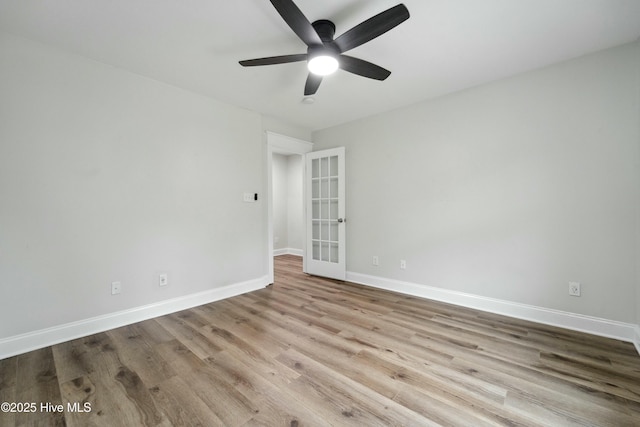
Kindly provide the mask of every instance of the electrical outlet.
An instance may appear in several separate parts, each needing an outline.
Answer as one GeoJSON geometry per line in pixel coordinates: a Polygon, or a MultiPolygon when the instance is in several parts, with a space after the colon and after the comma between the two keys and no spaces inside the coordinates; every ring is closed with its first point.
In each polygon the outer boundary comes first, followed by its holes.
{"type": "Polygon", "coordinates": [[[159,275],[159,286],[167,286],[168,284],[168,277],[167,273],[163,273],[159,275]]]}
{"type": "Polygon", "coordinates": [[[122,289],[122,285],[121,282],[117,281],[111,283],[111,294],[113,295],[120,294],[122,289]]]}
{"type": "Polygon", "coordinates": [[[372,260],[372,264],[375,266],[379,266],[379,257],[377,256],[373,256],[372,260]]]}
{"type": "Polygon", "coordinates": [[[400,269],[404,269],[403,270],[407,268],[407,265],[406,260],[400,260],[400,269]]]}
{"type": "Polygon", "coordinates": [[[578,282],[569,282],[569,295],[578,297],[581,296],[581,284],[578,282]]]}

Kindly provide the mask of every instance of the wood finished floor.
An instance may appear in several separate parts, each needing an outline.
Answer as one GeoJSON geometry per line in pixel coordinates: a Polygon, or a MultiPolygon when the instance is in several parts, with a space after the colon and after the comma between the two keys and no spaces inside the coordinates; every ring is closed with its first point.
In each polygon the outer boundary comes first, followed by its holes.
{"type": "Polygon", "coordinates": [[[275,285],[259,291],[20,355],[0,361],[0,402],[36,402],[39,408],[35,413],[0,413],[0,426],[44,425],[95,426],[323,426],[327,425],[476,426],[490,425],[599,426],[640,426],[640,357],[630,344],[350,284],[302,275],[300,257],[277,256],[275,285]],[[40,402],[64,405],[64,413],[41,412],[40,402]],[[67,412],[67,403],[83,405],[90,403],[91,412],[67,412]]]}

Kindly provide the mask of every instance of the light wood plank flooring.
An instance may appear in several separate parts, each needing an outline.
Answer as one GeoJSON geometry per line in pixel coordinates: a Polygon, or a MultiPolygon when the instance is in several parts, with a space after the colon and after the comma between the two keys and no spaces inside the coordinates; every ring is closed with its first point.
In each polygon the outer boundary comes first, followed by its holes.
{"type": "Polygon", "coordinates": [[[37,403],[37,410],[30,413],[0,413],[0,426],[44,425],[95,426],[305,426],[349,425],[368,426],[482,426],[486,425],[601,426],[640,426],[640,357],[630,344],[350,284],[303,275],[299,257],[281,256],[276,259],[276,284],[259,291],[20,355],[0,361],[0,402],[37,403]],[[42,411],[41,402],[63,406],[63,412],[42,411]]]}

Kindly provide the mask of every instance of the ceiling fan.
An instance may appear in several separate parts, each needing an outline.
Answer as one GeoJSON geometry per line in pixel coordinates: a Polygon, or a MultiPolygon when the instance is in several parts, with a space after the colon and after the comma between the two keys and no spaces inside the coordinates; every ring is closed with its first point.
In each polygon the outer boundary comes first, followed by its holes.
{"type": "Polygon", "coordinates": [[[380,13],[361,23],[334,39],[335,27],[333,22],[323,19],[310,23],[304,15],[292,0],[270,0],[273,5],[288,25],[307,46],[307,53],[268,57],[239,61],[240,65],[247,67],[252,66],[272,65],[285,63],[307,61],[309,71],[303,95],[308,96],[316,93],[324,76],[330,74],[339,68],[357,75],[378,80],[385,80],[392,72],[377,65],[361,59],[345,55],[343,53],[357,47],[379,36],[392,29],[409,18],[409,11],[403,4],[399,4],[380,13]]]}

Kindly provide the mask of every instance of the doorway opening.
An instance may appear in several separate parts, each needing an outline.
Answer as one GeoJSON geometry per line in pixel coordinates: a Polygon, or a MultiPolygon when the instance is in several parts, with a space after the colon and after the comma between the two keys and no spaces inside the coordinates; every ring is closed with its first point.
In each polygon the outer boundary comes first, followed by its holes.
{"type": "Polygon", "coordinates": [[[287,255],[302,257],[302,268],[305,272],[306,251],[305,246],[306,239],[305,214],[305,189],[304,182],[305,166],[304,155],[312,150],[312,143],[267,131],[267,162],[268,222],[267,226],[268,234],[268,272],[270,284],[274,282],[274,256],[287,255]]]}

